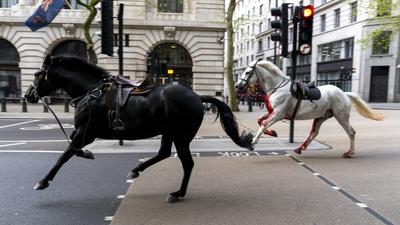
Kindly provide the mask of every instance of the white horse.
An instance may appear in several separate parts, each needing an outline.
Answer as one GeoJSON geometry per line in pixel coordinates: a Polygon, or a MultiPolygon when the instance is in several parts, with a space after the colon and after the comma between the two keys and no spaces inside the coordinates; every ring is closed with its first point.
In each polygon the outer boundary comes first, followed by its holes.
{"type": "Polygon", "coordinates": [[[291,81],[289,77],[284,75],[280,69],[271,62],[263,60],[261,61],[252,61],[250,65],[243,73],[235,86],[237,90],[243,90],[251,84],[258,82],[267,94],[265,104],[268,112],[259,118],[258,122],[260,126],[256,135],[253,139],[253,145],[257,144],[262,133],[273,136],[277,136],[275,132],[267,129],[273,124],[284,119],[290,119],[294,116],[294,120],[303,120],[314,119],[311,131],[308,137],[303,144],[298,147],[294,152],[301,154],[318,134],[320,128],[323,122],[334,116],[350,138],[350,147],[348,151],[343,154],[343,158],[350,158],[355,152],[354,143],[355,135],[355,131],[349,123],[350,111],[353,102],[358,112],[364,117],[375,120],[384,120],[383,114],[373,112],[363,100],[355,94],[350,92],[344,92],[336,86],[330,85],[325,85],[318,87],[321,93],[320,99],[316,100],[302,100],[296,112],[295,108],[298,100],[290,92],[291,81]]]}

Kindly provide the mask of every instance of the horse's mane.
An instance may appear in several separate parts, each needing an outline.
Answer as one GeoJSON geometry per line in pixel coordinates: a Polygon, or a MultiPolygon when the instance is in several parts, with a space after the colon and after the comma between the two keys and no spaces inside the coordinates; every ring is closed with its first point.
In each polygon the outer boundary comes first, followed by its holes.
{"type": "Polygon", "coordinates": [[[90,74],[94,74],[98,76],[103,77],[109,76],[109,72],[102,68],[94,64],[89,63],[88,61],[82,58],[73,56],[67,56],[63,55],[65,56],[56,56],[52,57],[51,64],[55,65],[59,64],[67,67],[68,68],[77,68],[79,71],[90,74]]]}
{"type": "Polygon", "coordinates": [[[267,70],[271,73],[277,75],[287,78],[288,78],[287,76],[283,74],[283,73],[278,66],[277,66],[273,63],[269,61],[265,60],[262,60],[257,63],[257,66],[259,66],[267,70]]]}

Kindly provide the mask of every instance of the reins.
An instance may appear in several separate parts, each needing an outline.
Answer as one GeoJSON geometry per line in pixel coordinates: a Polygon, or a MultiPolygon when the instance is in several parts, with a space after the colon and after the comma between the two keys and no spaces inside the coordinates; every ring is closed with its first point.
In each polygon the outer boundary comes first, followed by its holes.
{"type": "Polygon", "coordinates": [[[65,130],[60,121],[53,110],[51,108],[44,99],[44,97],[42,98],[41,99],[44,105],[48,108],[55,118],[58,124],[67,140],[69,145],[71,144],[71,142],[65,130]]]}

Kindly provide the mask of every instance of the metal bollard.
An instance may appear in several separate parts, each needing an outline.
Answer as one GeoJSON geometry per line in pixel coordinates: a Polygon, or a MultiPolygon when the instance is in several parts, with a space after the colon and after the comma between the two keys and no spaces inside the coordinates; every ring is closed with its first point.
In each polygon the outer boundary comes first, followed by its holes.
{"type": "Polygon", "coordinates": [[[6,112],[7,111],[6,106],[6,99],[7,98],[3,97],[1,103],[1,112],[6,112]]]}
{"type": "Polygon", "coordinates": [[[48,107],[45,105],[50,103],[49,102],[48,97],[45,97],[41,99],[47,104],[43,104],[43,112],[47,112],[45,113],[49,112],[48,107]]]}
{"type": "Polygon", "coordinates": [[[68,98],[64,98],[64,112],[70,112],[69,109],[69,99],[68,98]]]}
{"type": "Polygon", "coordinates": [[[252,112],[253,102],[252,104],[252,99],[250,98],[248,98],[248,112],[252,112]]]}
{"type": "Polygon", "coordinates": [[[23,98],[22,99],[21,103],[22,105],[22,112],[27,112],[27,102],[25,97],[23,98]]]}
{"type": "Polygon", "coordinates": [[[121,138],[119,141],[119,145],[122,146],[124,145],[124,142],[121,138]]]}

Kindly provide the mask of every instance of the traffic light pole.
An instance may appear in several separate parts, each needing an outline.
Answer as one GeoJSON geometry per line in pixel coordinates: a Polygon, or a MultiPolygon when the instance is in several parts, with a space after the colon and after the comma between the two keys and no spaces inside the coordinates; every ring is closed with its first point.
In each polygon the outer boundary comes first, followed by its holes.
{"type": "Polygon", "coordinates": [[[118,48],[119,66],[119,74],[122,75],[123,75],[123,18],[124,4],[119,4],[118,21],[118,48]]]}
{"type": "MultiPolygon", "coordinates": [[[[118,52],[119,70],[119,75],[123,76],[123,18],[124,4],[119,4],[119,10],[117,20],[118,18],[118,52]]],[[[120,146],[124,145],[122,138],[121,140],[120,138],[119,143],[120,146]]]]}
{"type": "MultiPolygon", "coordinates": [[[[293,20],[292,18],[293,26],[293,39],[291,59],[292,59],[292,72],[290,77],[293,82],[296,78],[297,54],[298,56],[297,47],[297,29],[299,18],[299,7],[295,6],[294,9],[293,20]]],[[[291,118],[290,123],[289,143],[294,143],[294,118],[291,118]]]]}

